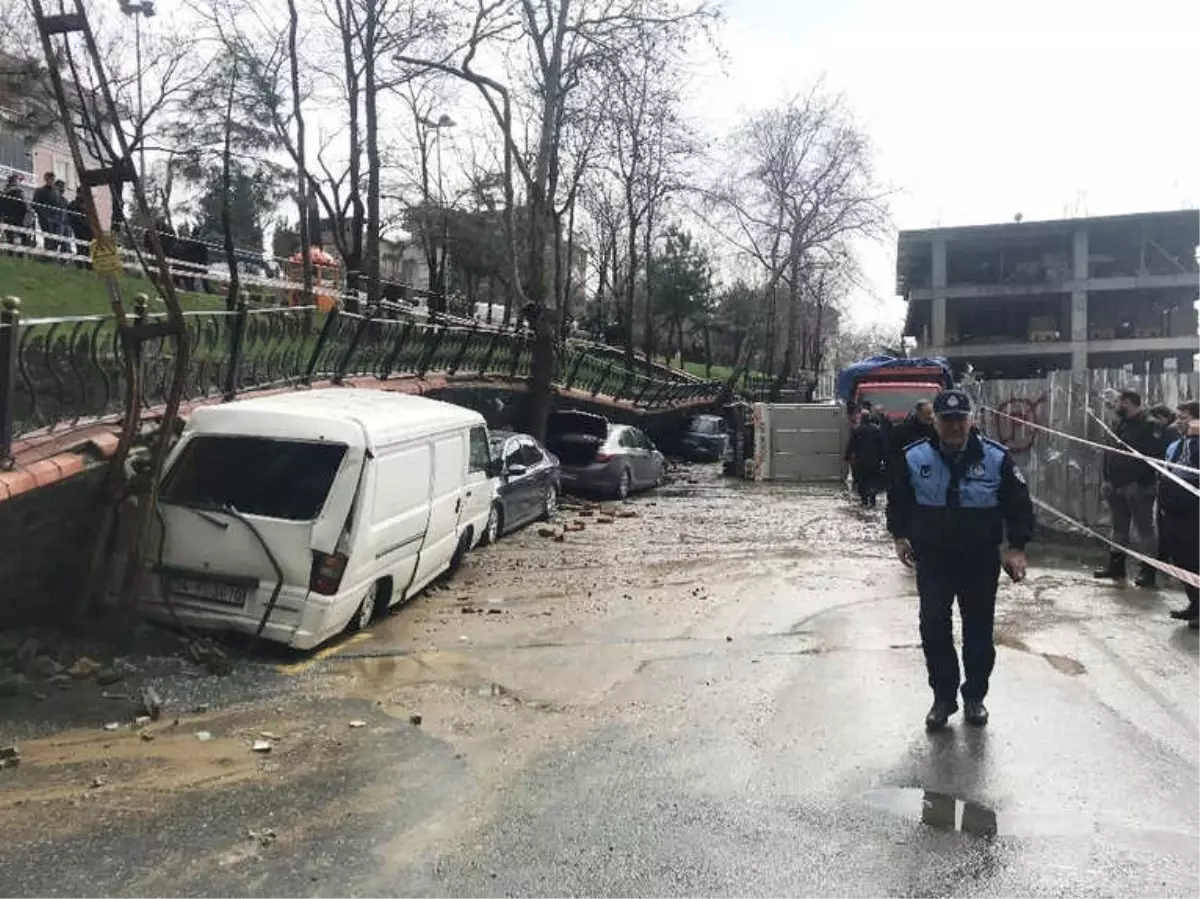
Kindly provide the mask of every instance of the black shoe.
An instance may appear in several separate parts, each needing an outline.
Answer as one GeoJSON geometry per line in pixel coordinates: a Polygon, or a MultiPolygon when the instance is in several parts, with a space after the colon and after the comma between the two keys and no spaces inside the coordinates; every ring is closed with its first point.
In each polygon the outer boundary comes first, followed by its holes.
{"type": "Polygon", "coordinates": [[[944,729],[947,725],[950,717],[958,711],[957,702],[936,700],[933,704],[925,719],[926,729],[931,731],[944,729]]]}
{"type": "Polygon", "coordinates": [[[1138,575],[1134,583],[1138,588],[1156,589],[1156,573],[1154,569],[1149,567],[1143,566],[1138,575]]]}
{"type": "Polygon", "coordinates": [[[964,719],[967,724],[978,727],[985,726],[988,722],[989,714],[987,708],[982,700],[969,700],[964,700],[964,719]]]}
{"type": "Polygon", "coordinates": [[[1172,619],[1184,621],[1195,621],[1200,615],[1200,610],[1190,606],[1181,610],[1172,610],[1169,614],[1172,619]]]}
{"type": "Polygon", "coordinates": [[[1093,578],[1098,579],[1124,580],[1126,576],[1126,565],[1124,556],[1116,553],[1112,553],[1108,564],[1105,568],[1099,569],[1093,572],[1093,578]]]}

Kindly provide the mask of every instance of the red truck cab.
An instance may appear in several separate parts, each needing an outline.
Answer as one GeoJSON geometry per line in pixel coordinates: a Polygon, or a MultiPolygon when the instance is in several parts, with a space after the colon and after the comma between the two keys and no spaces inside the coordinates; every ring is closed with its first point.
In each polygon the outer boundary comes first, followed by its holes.
{"type": "Polygon", "coordinates": [[[879,357],[856,364],[844,372],[839,380],[845,379],[839,386],[843,387],[842,396],[852,420],[857,422],[864,404],[869,404],[874,412],[883,412],[890,421],[899,422],[913,411],[918,402],[925,400],[931,401],[942,390],[952,385],[952,377],[948,366],[940,361],[929,360],[929,365],[922,365],[916,360],[888,360],[879,357]]]}

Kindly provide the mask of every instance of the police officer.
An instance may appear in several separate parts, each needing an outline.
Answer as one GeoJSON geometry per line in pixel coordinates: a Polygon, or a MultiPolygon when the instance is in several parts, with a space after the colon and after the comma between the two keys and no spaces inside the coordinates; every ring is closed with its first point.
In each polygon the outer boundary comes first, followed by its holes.
{"type": "Polygon", "coordinates": [[[1001,564],[999,546],[1007,535],[1004,567],[1015,582],[1023,579],[1026,571],[1025,547],[1032,537],[1034,516],[1027,486],[1004,446],[981,436],[971,423],[970,400],[964,392],[952,389],[941,392],[934,400],[935,435],[908,445],[903,452],[902,469],[891,481],[886,518],[901,562],[915,569],[920,602],[920,634],[934,700],[925,722],[929,730],[943,729],[957,709],[960,676],[952,629],[953,603],[957,599],[962,620],[964,681],[961,685],[966,723],[982,727],[989,718],[984,702],[995,658],[993,631],[995,600],[1001,564]]]}

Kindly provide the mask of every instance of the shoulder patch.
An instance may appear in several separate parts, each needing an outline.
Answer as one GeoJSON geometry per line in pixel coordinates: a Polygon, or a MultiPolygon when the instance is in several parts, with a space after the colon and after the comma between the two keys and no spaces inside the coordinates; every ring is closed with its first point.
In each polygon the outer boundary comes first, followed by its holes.
{"type": "Polygon", "coordinates": [[[907,453],[910,450],[919,446],[930,443],[928,438],[921,438],[908,444],[903,448],[903,452],[907,453]]]}

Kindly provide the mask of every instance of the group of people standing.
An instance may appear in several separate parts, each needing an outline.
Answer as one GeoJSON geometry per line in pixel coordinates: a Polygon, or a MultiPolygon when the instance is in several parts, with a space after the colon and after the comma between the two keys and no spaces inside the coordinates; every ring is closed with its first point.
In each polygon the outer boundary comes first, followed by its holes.
{"type": "Polygon", "coordinates": [[[876,508],[878,493],[885,491],[888,473],[900,470],[904,449],[914,442],[931,437],[935,434],[935,419],[932,402],[922,400],[902,422],[893,424],[884,410],[875,408],[868,402],[862,405],[845,450],[844,460],[849,463],[853,481],[863,508],[876,508]]]}
{"type": "MultiPolygon", "coordinates": [[[[1145,411],[1140,394],[1130,389],[1116,393],[1111,406],[1116,419],[1112,450],[1104,455],[1103,490],[1112,515],[1113,543],[1194,573],[1200,568],[1200,499],[1185,484],[1195,489],[1200,483],[1200,402],[1182,402],[1174,411],[1162,405],[1145,411]],[[1162,467],[1152,466],[1135,454],[1162,461],[1174,477],[1168,477],[1162,467]]],[[[1123,581],[1127,576],[1127,557],[1124,551],[1113,549],[1107,565],[1093,573],[1097,579],[1123,581]]],[[[1188,607],[1170,614],[1196,628],[1200,617],[1200,590],[1187,584],[1188,607]]],[[[1158,585],[1154,566],[1142,561],[1134,584],[1151,590],[1158,585]]]]}
{"type": "MultiPolygon", "coordinates": [[[[47,252],[73,254],[80,257],[88,257],[93,234],[82,200],[82,188],[77,188],[72,200],[66,200],[66,183],[49,171],[43,177],[43,184],[34,191],[30,200],[26,200],[20,174],[10,174],[0,197],[0,231],[6,244],[31,248],[36,247],[35,226],[42,234],[43,247],[47,252]]],[[[77,264],[86,265],[81,259],[77,264]]]]}

